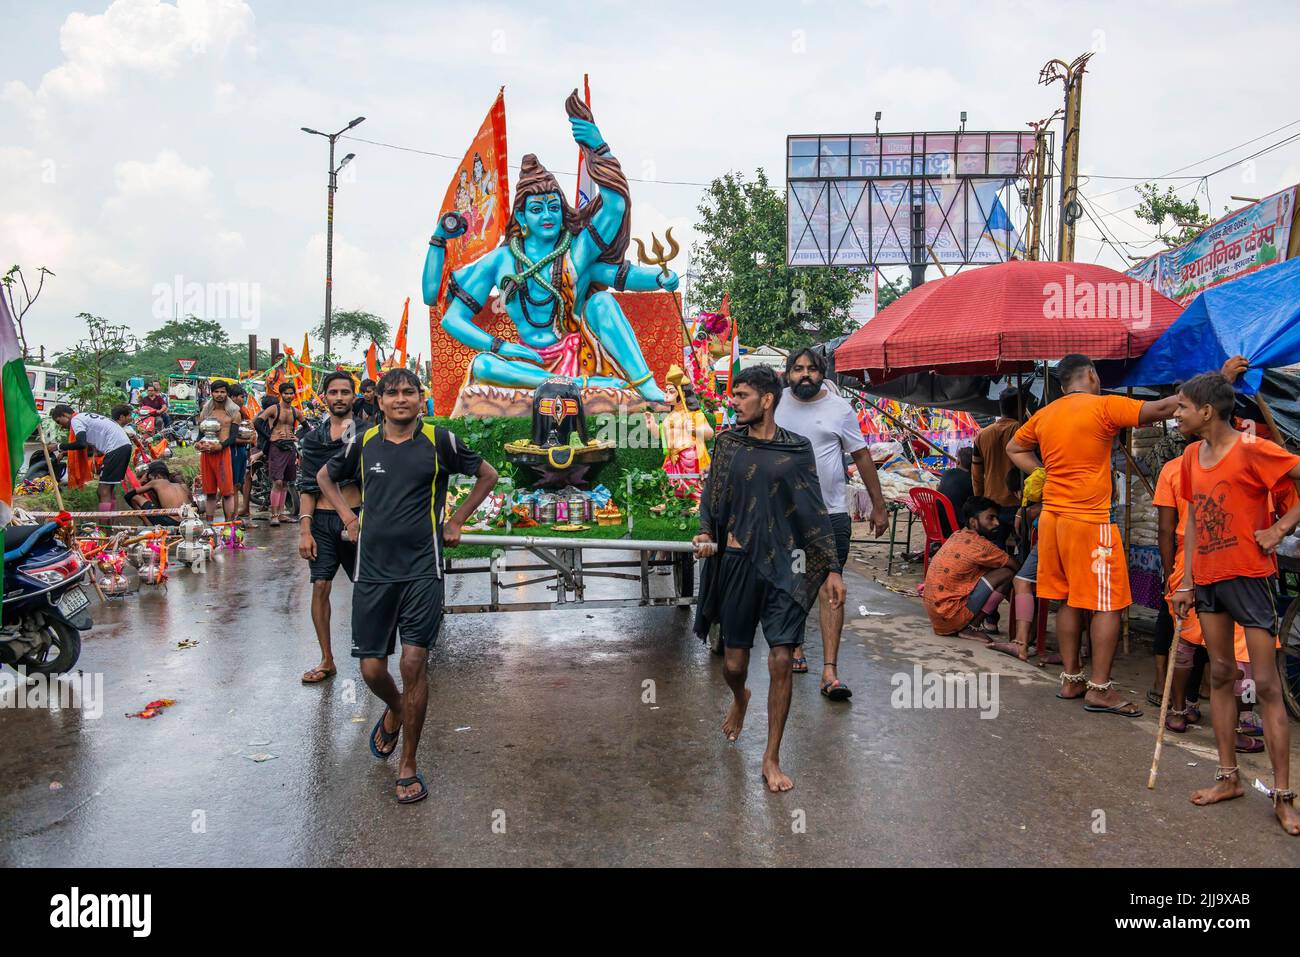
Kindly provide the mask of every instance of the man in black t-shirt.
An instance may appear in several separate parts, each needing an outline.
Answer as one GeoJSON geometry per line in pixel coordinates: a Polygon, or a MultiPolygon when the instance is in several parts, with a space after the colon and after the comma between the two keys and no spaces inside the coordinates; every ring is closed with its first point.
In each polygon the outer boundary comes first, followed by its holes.
{"type": "MultiPolygon", "coordinates": [[[[973,449],[969,447],[963,447],[957,451],[956,464],[941,474],[937,491],[950,500],[960,528],[961,510],[967,499],[973,495],[972,475],[973,449]]],[[[951,536],[958,529],[949,527],[946,514],[941,507],[939,511],[940,521],[947,535],[951,536]]]]}
{"type": "Polygon", "coordinates": [[[397,787],[398,803],[415,803],[429,794],[415,762],[428,700],[426,660],[440,628],[443,607],[442,546],[458,543],[463,525],[497,482],[497,471],[445,429],[423,422],[419,379],[407,369],[394,369],[382,377],[376,389],[384,421],[358,436],[317,472],[318,485],[343,523],[344,535],[358,545],[352,611],[353,656],[359,659],[363,680],[388,706],[370,734],[370,750],[382,760],[394,753],[399,735],[405,731],[397,787]],[[451,474],[473,475],[478,481],[450,519],[443,520],[447,483],[451,474]],[[400,662],[403,690],[399,692],[386,664],[400,632],[402,648],[400,662]],[[357,481],[361,488],[361,519],[340,491],[340,482],[357,481]]]}

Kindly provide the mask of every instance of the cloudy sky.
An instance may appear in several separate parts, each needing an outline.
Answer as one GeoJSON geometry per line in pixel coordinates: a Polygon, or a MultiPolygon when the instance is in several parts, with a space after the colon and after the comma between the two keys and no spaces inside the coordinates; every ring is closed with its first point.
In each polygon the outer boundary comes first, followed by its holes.
{"type": "MultiPolygon", "coordinates": [[[[664,230],[689,241],[701,190],[695,185],[729,170],[765,168],[780,185],[787,133],[871,131],[874,111],[883,111],[882,131],[952,129],[965,109],[969,128],[1016,129],[1058,107],[1062,89],[1036,83],[1043,62],[1096,49],[1085,87],[1082,167],[1101,221],[1126,254],[1150,253],[1152,230],[1131,220],[1132,180],[1103,178],[1168,174],[1198,175],[1230,165],[1207,181],[1169,180],[1220,215],[1231,194],[1257,196],[1300,181],[1300,141],[1243,165],[1233,162],[1300,130],[1293,37],[1300,35],[1300,7],[1280,4],[1216,2],[918,2],[807,0],[776,2],[359,2],[263,0],[1,0],[7,39],[0,89],[0,265],[47,266],[58,275],[29,316],[29,342],[57,350],[80,338],[82,310],[148,332],[172,309],[162,286],[235,283],[242,294],[218,315],[238,340],[252,331],[294,342],[323,314],[326,143],[298,127],[333,130],[364,114],[358,137],[432,152],[461,154],[501,85],[505,85],[510,162],[531,151],[556,173],[575,170],[576,156],[561,104],[587,71],[597,122],[634,182],[634,235],[664,230]]],[[[334,309],[364,308],[396,321],[406,296],[418,303],[423,253],[455,161],[348,141],[357,156],[337,194],[334,309]]],[[[1085,219],[1076,258],[1123,267],[1121,256],[1085,219]]],[[[427,330],[419,329],[410,348],[427,351],[427,330]]]]}

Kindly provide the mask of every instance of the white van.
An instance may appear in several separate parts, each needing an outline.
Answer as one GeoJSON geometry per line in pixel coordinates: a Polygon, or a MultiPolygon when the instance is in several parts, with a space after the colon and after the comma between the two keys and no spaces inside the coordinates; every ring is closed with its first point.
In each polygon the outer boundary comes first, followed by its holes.
{"type": "Polygon", "coordinates": [[[75,377],[65,371],[54,368],[37,365],[27,365],[26,370],[37,411],[42,415],[48,415],[49,411],[56,404],[69,401],[69,391],[76,383],[75,377]]]}

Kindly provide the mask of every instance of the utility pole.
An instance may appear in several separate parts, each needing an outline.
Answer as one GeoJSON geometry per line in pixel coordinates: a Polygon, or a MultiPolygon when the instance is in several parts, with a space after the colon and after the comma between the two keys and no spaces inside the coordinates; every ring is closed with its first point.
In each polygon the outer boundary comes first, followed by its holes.
{"type": "Polygon", "coordinates": [[[323,327],[324,356],[327,360],[331,354],[332,308],[332,247],[334,212],[334,195],[337,189],[337,174],[355,157],[354,153],[348,153],[336,167],[334,163],[335,143],[342,135],[365,120],[364,115],[354,119],[341,130],[332,134],[326,134],[311,128],[301,127],[302,131],[310,134],[324,136],[329,142],[329,170],[327,192],[327,236],[325,298],[325,314],[323,327]]]}
{"type": "Polygon", "coordinates": [[[1083,213],[1077,186],[1083,77],[1092,52],[1077,57],[1070,65],[1059,59],[1048,60],[1040,72],[1040,83],[1046,85],[1059,80],[1063,83],[1065,90],[1060,226],[1058,258],[1062,262],[1074,260],[1076,224],[1083,213]]]}
{"type": "Polygon", "coordinates": [[[1035,148],[1030,160],[1028,200],[1025,204],[1028,211],[1028,241],[1026,255],[1029,260],[1036,261],[1042,258],[1042,227],[1044,214],[1045,186],[1048,173],[1047,128],[1050,123],[1061,111],[1057,111],[1049,118],[1032,124],[1035,135],[1035,148]]]}

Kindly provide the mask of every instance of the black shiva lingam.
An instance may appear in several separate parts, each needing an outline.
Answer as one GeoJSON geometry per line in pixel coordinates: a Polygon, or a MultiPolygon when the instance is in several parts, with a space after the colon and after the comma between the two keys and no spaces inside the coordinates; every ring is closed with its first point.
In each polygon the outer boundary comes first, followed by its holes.
{"type": "Polygon", "coordinates": [[[529,466],[538,474],[537,486],[544,488],[582,485],[590,467],[613,459],[614,443],[588,438],[581,390],[577,383],[566,377],[553,377],[542,382],[534,391],[532,406],[532,432],[530,441],[520,440],[504,444],[504,451],[512,463],[529,466]]]}

